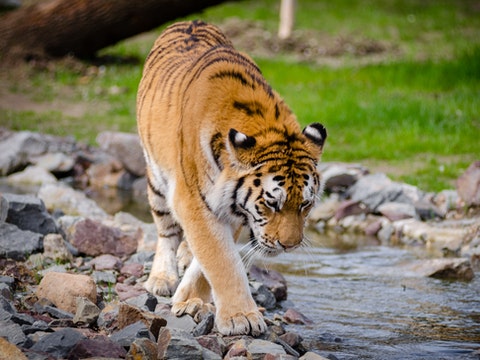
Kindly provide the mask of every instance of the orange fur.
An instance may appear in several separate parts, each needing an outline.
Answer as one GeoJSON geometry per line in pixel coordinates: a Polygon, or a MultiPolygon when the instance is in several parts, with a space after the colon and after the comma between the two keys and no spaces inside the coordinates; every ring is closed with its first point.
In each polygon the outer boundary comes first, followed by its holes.
{"type": "Polygon", "coordinates": [[[177,285],[178,275],[171,259],[184,235],[194,256],[193,264],[188,269],[173,298],[173,311],[179,315],[185,312],[198,310],[198,301],[209,302],[212,294],[216,309],[216,326],[222,334],[260,334],[267,327],[249,292],[246,273],[234,246],[234,234],[240,225],[249,228],[260,252],[273,255],[282,250],[293,249],[301,244],[305,219],[320,188],[320,176],[315,168],[327,134],[321,124],[312,124],[302,132],[296,119],[282,99],[271,89],[252,60],[234,49],[229,40],[214,26],[197,21],[173,24],[157,39],[146,61],[137,99],[138,130],[143,144],[148,167],[149,199],[159,234],[159,242],[151,274],[146,284],[147,290],[163,295],[172,293],[177,285]]]}

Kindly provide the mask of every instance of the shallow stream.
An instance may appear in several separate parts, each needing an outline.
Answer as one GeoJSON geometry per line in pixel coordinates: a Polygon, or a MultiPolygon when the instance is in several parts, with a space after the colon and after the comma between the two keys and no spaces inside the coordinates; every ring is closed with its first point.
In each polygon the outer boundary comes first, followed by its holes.
{"type": "Polygon", "coordinates": [[[333,355],[339,359],[480,359],[480,272],[471,282],[451,281],[422,277],[410,270],[411,265],[431,256],[422,248],[402,248],[381,246],[371,239],[334,236],[327,237],[311,232],[308,236],[312,243],[310,247],[261,261],[257,265],[280,271],[288,280],[288,296],[297,309],[313,321],[313,325],[295,325],[295,329],[323,356],[333,355]]]}

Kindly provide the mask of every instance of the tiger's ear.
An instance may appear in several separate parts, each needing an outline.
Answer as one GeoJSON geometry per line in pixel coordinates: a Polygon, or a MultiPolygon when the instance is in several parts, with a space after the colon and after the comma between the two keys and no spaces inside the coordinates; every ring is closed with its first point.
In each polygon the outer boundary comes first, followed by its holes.
{"type": "Polygon", "coordinates": [[[229,131],[228,137],[229,139],[228,149],[231,156],[231,160],[239,165],[243,166],[247,166],[252,163],[253,159],[253,154],[252,149],[256,144],[256,139],[232,128],[229,131]]]}
{"type": "Polygon", "coordinates": [[[313,123],[309,125],[303,130],[303,133],[306,137],[309,140],[320,149],[320,152],[323,148],[323,146],[327,137],[327,132],[325,128],[322,124],[318,123],[313,123]]]}

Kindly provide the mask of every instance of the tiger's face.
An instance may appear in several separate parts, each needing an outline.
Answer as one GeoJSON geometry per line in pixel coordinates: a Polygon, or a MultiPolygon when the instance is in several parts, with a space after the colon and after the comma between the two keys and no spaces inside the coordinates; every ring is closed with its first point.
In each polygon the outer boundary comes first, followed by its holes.
{"type": "Polygon", "coordinates": [[[244,179],[246,183],[237,194],[237,207],[244,215],[251,233],[251,240],[257,251],[264,255],[273,256],[283,251],[292,250],[300,246],[303,240],[303,230],[306,218],[314,204],[320,188],[318,172],[309,173],[299,172],[292,168],[290,173],[281,172],[265,174],[257,172],[244,179]]]}
{"type": "Polygon", "coordinates": [[[291,138],[287,141],[272,143],[270,138],[268,147],[263,147],[261,139],[244,135],[237,132],[231,136],[230,140],[236,148],[238,160],[243,155],[246,160],[249,154],[240,152],[249,150],[254,153],[252,157],[253,161],[244,163],[246,174],[239,178],[234,189],[232,210],[235,214],[244,218],[244,222],[249,228],[255,249],[263,255],[273,256],[283,251],[293,250],[301,245],[303,240],[303,230],[306,218],[315,203],[321,188],[320,175],[317,170],[317,159],[321,151],[326,135],[325,129],[319,124],[313,124],[306,128],[301,136],[291,138]]]}

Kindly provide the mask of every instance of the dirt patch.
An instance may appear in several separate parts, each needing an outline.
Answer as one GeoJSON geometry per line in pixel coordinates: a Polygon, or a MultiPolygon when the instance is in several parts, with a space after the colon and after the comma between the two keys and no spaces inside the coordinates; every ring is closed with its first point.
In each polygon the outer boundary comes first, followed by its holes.
{"type": "Polygon", "coordinates": [[[296,30],[289,39],[283,40],[279,39],[277,35],[265,29],[263,23],[235,18],[229,18],[220,27],[237,48],[255,57],[268,58],[275,58],[280,56],[287,57],[294,61],[336,65],[347,58],[354,58],[362,63],[369,62],[377,62],[386,59],[390,56],[399,54],[398,46],[389,43],[385,41],[379,41],[360,37],[346,36],[333,37],[327,34],[312,30],[296,30]]]}

